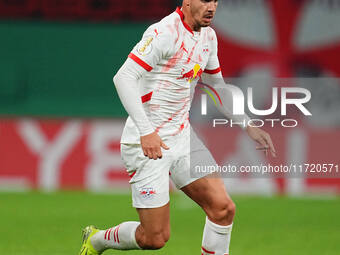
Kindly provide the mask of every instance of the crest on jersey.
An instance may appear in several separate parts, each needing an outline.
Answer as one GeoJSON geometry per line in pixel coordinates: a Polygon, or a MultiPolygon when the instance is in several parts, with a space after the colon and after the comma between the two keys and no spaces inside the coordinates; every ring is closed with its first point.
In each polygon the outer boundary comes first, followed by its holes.
{"type": "Polygon", "coordinates": [[[139,43],[138,48],[137,50],[139,54],[143,56],[147,55],[151,52],[153,47],[152,48],[152,44],[151,44],[154,38],[152,37],[148,37],[144,39],[139,43]]]}

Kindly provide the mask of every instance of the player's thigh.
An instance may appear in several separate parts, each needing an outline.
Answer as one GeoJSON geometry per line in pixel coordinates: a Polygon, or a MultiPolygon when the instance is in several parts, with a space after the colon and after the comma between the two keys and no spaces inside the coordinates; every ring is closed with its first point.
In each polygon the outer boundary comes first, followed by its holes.
{"type": "Polygon", "coordinates": [[[230,196],[228,195],[223,182],[218,176],[211,175],[198,179],[191,183],[181,188],[182,191],[202,207],[204,208],[209,207],[213,207],[220,203],[220,201],[231,200],[230,196]]]}
{"type": "Polygon", "coordinates": [[[218,224],[230,224],[233,219],[235,211],[235,206],[232,200],[228,194],[225,187],[224,182],[218,176],[214,175],[210,175],[205,177],[198,179],[182,188],[180,189],[201,207],[205,212],[209,218],[211,220],[218,224]]]}
{"type": "Polygon", "coordinates": [[[142,235],[149,240],[160,239],[166,243],[170,236],[170,217],[169,203],[159,208],[137,208],[137,212],[138,212],[141,224],[140,230],[142,235]]]}

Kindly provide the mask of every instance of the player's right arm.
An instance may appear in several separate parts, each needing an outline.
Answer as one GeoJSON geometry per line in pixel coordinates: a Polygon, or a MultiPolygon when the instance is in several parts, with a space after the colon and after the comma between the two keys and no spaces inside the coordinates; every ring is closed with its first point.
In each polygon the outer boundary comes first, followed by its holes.
{"type": "Polygon", "coordinates": [[[162,157],[161,147],[165,149],[168,149],[152,126],[144,110],[139,92],[138,81],[144,75],[152,70],[152,69],[166,53],[167,47],[165,43],[167,39],[165,36],[158,36],[159,34],[153,34],[153,31],[150,29],[145,32],[142,41],[136,45],[123,65],[114,77],[114,83],[122,104],[135,124],[140,134],[141,146],[145,156],[155,159],[162,157]]]}

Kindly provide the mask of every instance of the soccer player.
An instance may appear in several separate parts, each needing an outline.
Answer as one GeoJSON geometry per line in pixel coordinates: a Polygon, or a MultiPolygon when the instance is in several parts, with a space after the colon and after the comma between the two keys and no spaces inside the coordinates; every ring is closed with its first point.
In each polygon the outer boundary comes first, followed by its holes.
{"type": "MultiPolygon", "coordinates": [[[[121,139],[121,155],[130,177],[133,204],[139,215],[140,222],[131,221],[122,223],[105,230],[100,230],[92,226],[85,227],[80,255],[93,255],[100,254],[107,249],[125,250],[142,249],[161,249],[168,240],[170,235],[169,208],[169,178],[171,178],[177,187],[198,204],[206,214],[206,218],[201,249],[201,254],[209,254],[224,255],[228,254],[233,220],[235,213],[235,205],[227,193],[223,182],[220,178],[209,175],[194,177],[190,174],[190,160],[202,160],[206,163],[215,162],[210,153],[198,139],[190,128],[189,113],[194,88],[200,78],[203,82],[212,86],[221,85],[222,76],[217,55],[217,39],[214,30],[209,26],[215,14],[218,3],[217,0],[183,0],[182,7],[160,21],[150,26],[145,32],[142,39],[134,48],[114,78],[114,83],[122,103],[129,115],[121,139]],[[194,150],[190,144],[190,139],[194,140],[194,150]]],[[[245,129],[249,136],[260,144],[259,149],[267,149],[275,156],[275,150],[269,135],[260,129],[248,126],[245,129]]],[[[232,116],[227,104],[220,109],[223,114],[236,121],[241,117],[247,120],[247,116],[232,116]]]]}

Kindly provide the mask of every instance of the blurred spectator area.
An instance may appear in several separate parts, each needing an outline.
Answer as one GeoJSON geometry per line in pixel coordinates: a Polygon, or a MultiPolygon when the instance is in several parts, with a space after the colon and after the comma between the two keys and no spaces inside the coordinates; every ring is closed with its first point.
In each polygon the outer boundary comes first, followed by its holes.
{"type": "Polygon", "coordinates": [[[122,117],[126,115],[115,92],[112,82],[112,78],[122,64],[133,47],[140,39],[146,27],[174,11],[176,7],[176,1],[172,0],[56,0],[0,0],[0,34],[5,35],[0,42],[1,48],[6,50],[2,51],[0,61],[0,116],[14,115],[21,116],[85,116],[122,117]]]}
{"type": "Polygon", "coordinates": [[[51,20],[89,20],[98,21],[102,20],[106,21],[131,20],[157,20],[172,12],[175,8],[176,2],[172,0],[145,0],[141,1],[137,0],[0,0],[0,18],[4,19],[21,18],[25,19],[29,18],[51,20]]]}

